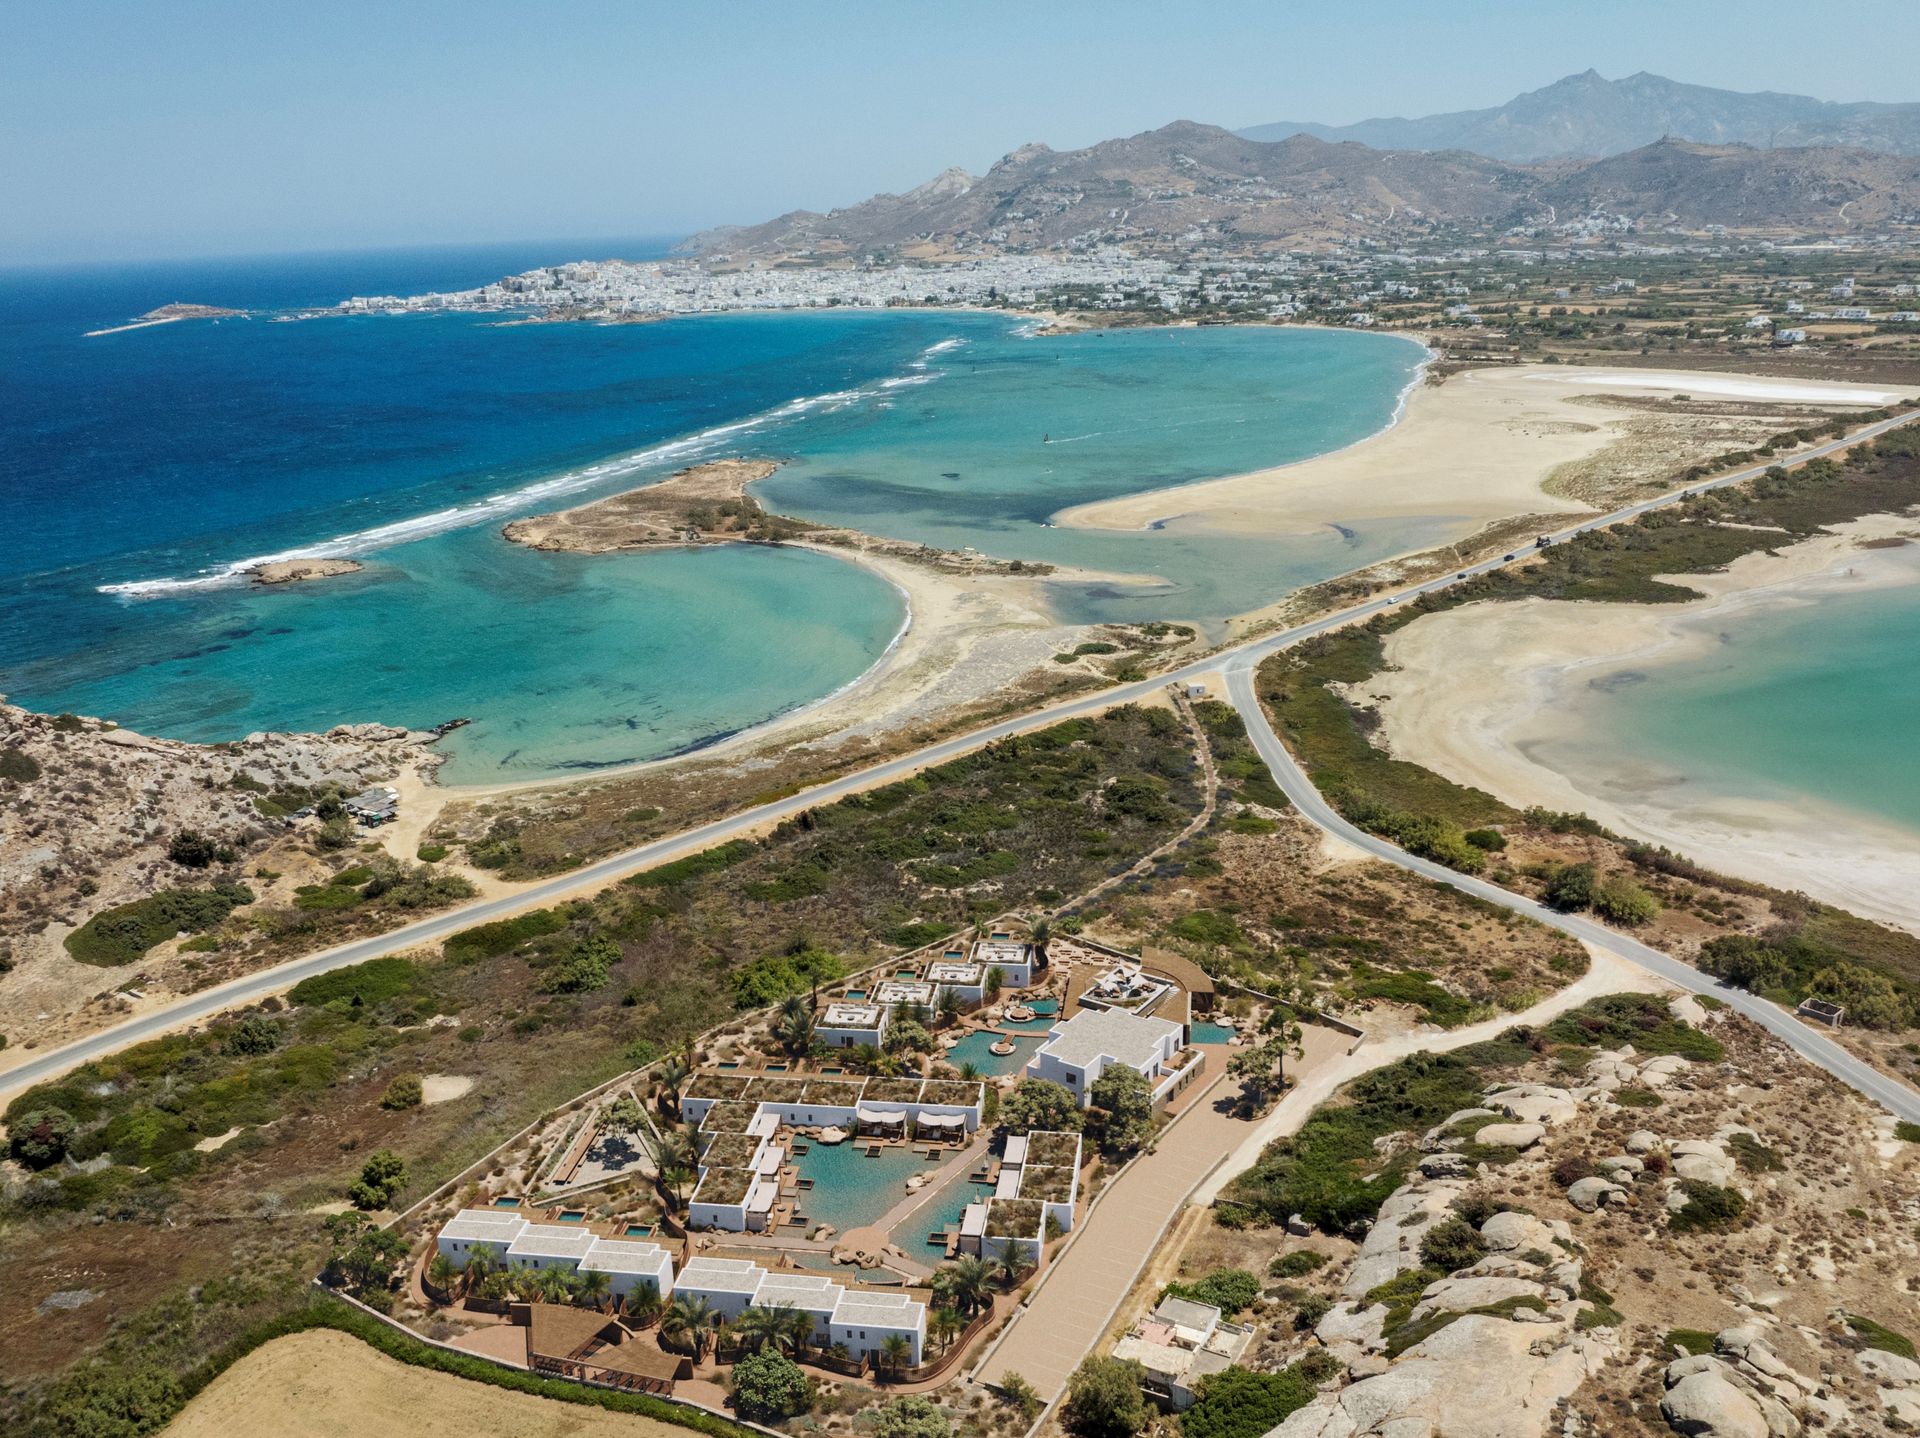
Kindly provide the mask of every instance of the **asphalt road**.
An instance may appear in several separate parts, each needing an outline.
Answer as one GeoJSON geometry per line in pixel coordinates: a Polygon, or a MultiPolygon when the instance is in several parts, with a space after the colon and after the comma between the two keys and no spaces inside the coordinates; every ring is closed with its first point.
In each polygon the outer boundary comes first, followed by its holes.
{"type": "MultiPolygon", "coordinates": [[[[1007,720],[620,854],[501,898],[485,900],[363,940],[332,948],[206,989],[29,1059],[0,1074],[0,1094],[40,1083],[101,1056],[285,990],[307,977],[444,940],[455,932],[558,900],[584,888],[598,887],[974,750],[988,743],[1156,694],[1162,687],[1225,669],[1246,691],[1234,699],[1277,777],[1306,817],[1391,861],[1441,879],[1610,947],[1656,972],[1732,1000],[1691,968],[1588,921],[1558,915],[1498,888],[1473,881],[1404,853],[1348,825],[1327,807],[1293,764],[1252,697],[1251,670],[1279,649],[1390,610],[1411,599],[1505,567],[1507,561],[1496,556],[1443,578],[1370,600],[1362,605],[1198,659],[1172,672],[1007,720]]],[[[1790,1042],[1810,1059],[1907,1117],[1920,1122],[1920,1099],[1760,1000],[1748,1000],[1773,1020],[1751,1015],[1777,1032],[1814,1043],[1790,1042]]],[[[1556,542],[1593,528],[1625,522],[1691,494],[1752,479],[1770,466],[1760,464],[1549,533],[1556,542]]],[[[1835,453],[1920,417],[1917,412],[1873,423],[1794,458],[1794,464],[1835,453]]]]}
{"type": "Polygon", "coordinates": [[[1901,1118],[1920,1123],[1920,1093],[1884,1075],[1772,1002],[1730,986],[1627,935],[1576,914],[1562,913],[1500,887],[1411,854],[1343,819],[1301,770],[1275,732],[1255,692],[1253,663],[1236,657],[1226,674],[1229,699],[1243,718],[1257,750],[1298,812],[1315,825],[1373,856],[1535,920],[1609,952],[1657,976],[1693,992],[1713,996],[1773,1033],[1800,1055],[1901,1118]]]}

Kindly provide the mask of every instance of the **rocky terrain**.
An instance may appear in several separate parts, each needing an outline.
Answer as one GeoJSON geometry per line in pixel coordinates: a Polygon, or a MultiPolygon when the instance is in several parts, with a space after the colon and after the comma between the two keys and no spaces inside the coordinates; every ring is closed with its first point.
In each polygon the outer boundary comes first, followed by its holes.
{"type": "Polygon", "coordinates": [[[799,210],[757,226],[709,230],[686,241],[686,249],[707,256],[829,259],[874,255],[924,257],[997,251],[1028,253],[1118,245],[1142,250],[1210,244],[1245,249],[1307,245],[1387,231],[1412,235],[1446,225],[1490,229],[1568,220],[1597,210],[1649,229],[1725,227],[1772,232],[1920,222],[1920,159],[1834,147],[1759,149],[1662,140],[1598,162],[1542,161],[1519,165],[1461,151],[1379,150],[1300,135],[1269,143],[1185,121],[1066,153],[1033,143],[1009,153],[980,178],[952,168],[923,186],[823,214],[799,210]]]}
{"type": "Polygon", "coordinates": [[[1920,1371],[1906,1336],[1920,1330],[1920,1201],[1913,1196],[1920,1146],[1895,1139],[1893,1124],[1751,1026],[1686,998],[1674,1006],[1709,1038],[1682,1055],[1555,1045],[1550,1058],[1428,1130],[1381,1139],[1382,1156],[1412,1145],[1419,1163],[1357,1243],[1332,1246],[1346,1261],[1323,1268],[1312,1336],[1346,1371],[1282,1423],[1272,1438],[1515,1438],[1586,1434],[1785,1438],[1803,1433],[1896,1434],[1920,1424],[1920,1371]]]}
{"type": "Polygon", "coordinates": [[[290,836],[290,814],[324,790],[354,792],[434,759],[407,731],[371,724],[340,727],[321,735],[253,734],[238,743],[208,746],[143,736],[93,719],[42,715],[0,704],[0,1031],[17,1043],[43,1021],[59,1021],[79,1004],[131,979],[125,970],[80,965],[63,948],[65,938],[95,913],[171,888],[200,886],[244,874],[258,884],[257,868],[290,836]],[[178,844],[184,834],[199,842],[178,844]]]}
{"type": "Polygon", "coordinates": [[[1274,142],[1302,133],[1333,142],[1354,141],[1382,149],[1462,150],[1520,163],[1558,157],[1614,155],[1670,137],[1706,144],[1775,147],[1842,146],[1902,154],[1920,154],[1920,104],[1838,103],[1777,92],[1747,93],[1682,83],[1644,72],[1609,81],[1591,69],[1521,95],[1500,106],[1413,118],[1377,118],[1339,127],[1305,122],[1275,122],[1239,131],[1247,138],[1274,142]]]}

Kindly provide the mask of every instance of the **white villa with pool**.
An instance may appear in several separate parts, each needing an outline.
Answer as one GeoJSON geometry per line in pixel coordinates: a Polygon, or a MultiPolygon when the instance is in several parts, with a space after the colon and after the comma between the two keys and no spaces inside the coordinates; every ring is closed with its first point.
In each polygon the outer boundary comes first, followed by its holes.
{"type": "Polygon", "coordinates": [[[1165,1100],[1191,1078],[1201,1060],[1197,1054],[1180,1063],[1185,1046],[1185,1027],[1170,1020],[1135,1015],[1121,1009],[1089,1009],[1054,1025],[1046,1042],[1038,1049],[1025,1070],[1027,1076],[1059,1082],[1073,1092],[1083,1108],[1090,1104],[1090,1089],[1109,1065],[1122,1065],[1142,1074],[1153,1091],[1156,1102],[1165,1100]]]}

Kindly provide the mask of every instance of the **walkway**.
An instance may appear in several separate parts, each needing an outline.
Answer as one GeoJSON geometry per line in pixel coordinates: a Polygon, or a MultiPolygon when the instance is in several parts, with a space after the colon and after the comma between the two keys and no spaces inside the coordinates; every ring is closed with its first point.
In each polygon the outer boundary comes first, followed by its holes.
{"type": "MultiPolygon", "coordinates": [[[[1236,1147],[1253,1125],[1225,1110],[1238,1087],[1223,1080],[1228,1048],[1209,1045],[1206,1052],[1216,1078],[1189,1098],[1183,1111],[1161,1132],[1152,1151],[1143,1155],[1105,1189],[1066,1247],[1050,1264],[1029,1305],[1018,1313],[975,1377],[996,1384],[1012,1372],[1022,1375],[1048,1402],[1058,1396],[1076,1365],[1092,1350],[1197,1182],[1236,1147]]],[[[1326,1030],[1312,1032],[1331,1036],[1325,1045],[1316,1042],[1296,1069],[1302,1073],[1344,1051],[1345,1039],[1326,1030]]]]}

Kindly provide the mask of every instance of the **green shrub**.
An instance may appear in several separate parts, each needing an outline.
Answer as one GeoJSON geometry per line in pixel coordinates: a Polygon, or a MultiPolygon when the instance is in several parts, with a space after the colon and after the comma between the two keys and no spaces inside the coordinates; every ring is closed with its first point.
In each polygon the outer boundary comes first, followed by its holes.
{"type": "Polygon", "coordinates": [[[341,1001],[355,1008],[369,1007],[400,998],[427,992],[424,972],[412,961],[397,957],[383,957],[310,977],[297,984],[288,995],[288,1001],[296,1007],[315,1006],[341,1001]]]}
{"type": "Polygon", "coordinates": [[[9,1151],[14,1159],[30,1170],[45,1169],[65,1156],[77,1127],[73,1117],[61,1109],[47,1107],[31,1110],[9,1124],[9,1151]]]}
{"type": "Polygon", "coordinates": [[[1315,1398],[1317,1384],[1296,1365],[1276,1372],[1256,1372],[1235,1366],[1201,1379],[1195,1404],[1180,1416],[1183,1438],[1261,1438],[1315,1398]]]}
{"type": "Polygon", "coordinates": [[[1539,1033],[1549,1043],[1587,1044],[1614,1049],[1629,1043],[1642,1053],[1676,1055],[1697,1062],[1717,1062],[1724,1057],[1724,1047],[1717,1039],[1674,1018],[1666,1000],[1656,995],[1630,994],[1599,998],[1550,1022],[1539,1033]]]}
{"type": "Polygon", "coordinates": [[[1714,1352],[1715,1335],[1708,1331],[1677,1328],[1667,1332],[1663,1341],[1663,1348],[1669,1352],[1676,1349],[1693,1356],[1707,1355],[1714,1352]]]}
{"type": "Polygon", "coordinates": [[[1883,1350],[1910,1360],[1916,1359],[1916,1347],[1911,1339],[1872,1320],[1850,1312],[1845,1314],[1845,1321],[1862,1348],[1883,1350]]]}
{"type": "Polygon", "coordinates": [[[612,965],[622,958],[619,946],[608,936],[601,934],[589,937],[578,944],[566,955],[551,964],[542,972],[538,987],[545,993],[578,993],[596,991],[607,983],[612,965]]]}
{"type": "Polygon", "coordinates": [[[1736,1190],[1721,1187],[1699,1180],[1683,1179],[1680,1186],[1686,1197],[1686,1204],[1669,1215],[1669,1227],[1676,1232],[1721,1231],[1731,1227],[1741,1218],[1747,1207],[1746,1199],[1736,1190]]]}
{"type": "Polygon", "coordinates": [[[444,941],[443,951],[448,959],[467,960],[498,956],[509,952],[532,939],[560,931],[566,927],[567,919],[559,910],[537,909],[511,918],[492,922],[457,932],[444,941]]]}
{"type": "Polygon", "coordinates": [[[1161,1295],[1185,1298],[1219,1308],[1224,1316],[1230,1319],[1251,1305],[1260,1296],[1261,1284],[1257,1276],[1243,1269],[1223,1268],[1211,1271],[1193,1284],[1170,1284],[1161,1295]]]}
{"type": "Polygon", "coordinates": [[[1325,1255],[1314,1249],[1301,1249],[1272,1258],[1269,1265],[1269,1276],[1278,1279],[1298,1278],[1311,1273],[1326,1265],[1327,1259],[1325,1255]]]}
{"type": "Polygon", "coordinates": [[[66,937],[65,948],[77,961],[98,966],[120,966],[138,961],[150,948],[180,934],[202,932],[217,927],[235,908],[254,902],[254,894],[242,884],[231,884],[202,889],[171,889],[100,912],[66,937]]]}
{"type": "Polygon", "coordinates": [[[1422,1237],[1419,1252],[1423,1265],[1448,1274],[1471,1267],[1487,1255],[1488,1247],[1475,1228],[1458,1215],[1451,1215],[1428,1229],[1422,1237]]]}
{"type": "Polygon", "coordinates": [[[1589,907],[1594,897],[1596,880],[1594,867],[1586,862],[1559,866],[1547,880],[1543,896],[1550,906],[1563,911],[1576,911],[1589,907]]]}
{"type": "Polygon", "coordinates": [[[1738,1130],[1729,1136],[1728,1145],[1741,1169],[1750,1172],[1784,1172],[1785,1164],[1778,1152],[1764,1144],[1752,1134],[1738,1130]]]}
{"type": "Polygon", "coordinates": [[[423,1100],[423,1085],[420,1076],[410,1074],[397,1076],[390,1082],[379,1102],[382,1109],[391,1110],[405,1110],[419,1107],[423,1100]]]}
{"type": "Polygon", "coordinates": [[[1177,919],[1167,926],[1166,933],[1174,938],[1226,947],[1236,947],[1245,943],[1245,936],[1236,921],[1229,915],[1210,910],[1196,910],[1177,919]]]}
{"type": "Polygon", "coordinates": [[[423,843],[416,849],[416,858],[423,863],[437,863],[445,859],[449,851],[448,846],[438,843],[423,843]]]}
{"type": "Polygon", "coordinates": [[[11,745],[0,746],[0,780],[16,783],[29,783],[39,778],[42,771],[40,764],[31,756],[11,745]]]}
{"type": "Polygon", "coordinates": [[[1614,923],[1629,927],[1641,925],[1653,919],[1660,910],[1659,901],[1637,883],[1622,875],[1613,875],[1603,880],[1593,889],[1591,903],[1595,913],[1614,923]]]}
{"type": "Polygon", "coordinates": [[[779,1422],[807,1411],[813,1403],[813,1384],[804,1371],[790,1358],[773,1350],[763,1350],[743,1357],[732,1367],[731,1382],[734,1405],[741,1416],[760,1422],[779,1422]]]}

